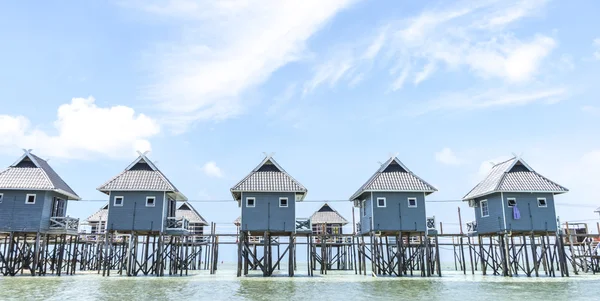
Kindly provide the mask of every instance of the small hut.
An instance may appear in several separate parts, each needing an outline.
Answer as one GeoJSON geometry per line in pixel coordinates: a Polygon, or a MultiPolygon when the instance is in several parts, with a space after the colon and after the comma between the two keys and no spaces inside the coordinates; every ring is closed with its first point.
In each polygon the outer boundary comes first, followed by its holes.
{"type": "Polygon", "coordinates": [[[91,215],[86,219],[87,224],[90,228],[90,234],[103,234],[105,233],[108,215],[108,210],[109,204],[107,203],[97,211],[91,215]]]}
{"type": "Polygon", "coordinates": [[[325,233],[331,235],[343,234],[343,226],[347,225],[348,221],[340,214],[326,203],[311,216],[312,231],[314,235],[320,235],[325,233]]]}
{"type": "Polygon", "coordinates": [[[538,173],[521,158],[515,157],[495,165],[487,176],[468,193],[464,196],[463,201],[468,201],[470,206],[474,208],[476,223],[470,226],[471,231],[480,234],[492,234],[505,231],[524,232],[556,232],[557,224],[554,199],[555,195],[565,193],[568,189],[550,180],[538,173]]]}
{"type": "Polygon", "coordinates": [[[199,241],[203,239],[204,231],[204,227],[208,225],[207,221],[201,216],[198,212],[190,203],[186,201],[181,204],[176,211],[176,216],[186,218],[189,222],[189,226],[188,231],[190,236],[195,236],[194,241],[199,241]]]}
{"type": "Polygon", "coordinates": [[[230,189],[233,197],[241,208],[242,231],[254,231],[261,232],[268,231],[274,233],[294,233],[296,219],[295,215],[296,209],[296,203],[303,200],[307,192],[306,188],[287,173],[271,156],[267,156],[253,171],[230,189]]]}
{"type": "Polygon", "coordinates": [[[97,189],[109,196],[109,203],[107,225],[107,230],[111,231],[128,232],[162,233],[166,232],[179,233],[186,231],[188,225],[187,220],[176,217],[176,202],[188,200],[146,156],[146,153],[139,153],[139,157],[130,164],[125,170],[102,185],[97,189]]]}
{"type": "Polygon", "coordinates": [[[43,233],[66,234],[77,234],[79,220],[66,216],[68,201],[81,199],[50,166],[47,161],[33,154],[29,150],[25,150],[23,155],[14,163],[0,173],[0,232],[43,233]]]}

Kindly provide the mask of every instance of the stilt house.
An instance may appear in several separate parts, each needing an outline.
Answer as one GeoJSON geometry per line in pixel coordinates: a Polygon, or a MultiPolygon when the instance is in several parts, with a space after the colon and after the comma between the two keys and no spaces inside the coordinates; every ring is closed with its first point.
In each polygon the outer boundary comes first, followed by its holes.
{"type": "Polygon", "coordinates": [[[348,221],[340,214],[326,203],[322,207],[313,214],[310,219],[312,224],[312,231],[314,235],[320,235],[325,233],[331,235],[343,234],[343,226],[347,225],[348,221]]]}
{"type": "Polygon", "coordinates": [[[179,218],[184,218],[189,221],[188,234],[197,238],[194,240],[200,241],[204,233],[204,227],[208,225],[207,221],[201,216],[198,212],[190,203],[186,201],[179,206],[176,211],[176,216],[179,218]]]}
{"type": "Polygon", "coordinates": [[[391,157],[375,172],[371,178],[358,189],[350,198],[356,208],[360,208],[360,226],[357,232],[364,235],[373,231],[385,233],[412,232],[423,232],[427,231],[425,200],[426,196],[436,191],[434,187],[409,170],[397,157],[391,157]]]}
{"type": "Polygon", "coordinates": [[[78,219],[66,216],[68,200],[79,200],[80,198],[50,166],[48,162],[25,150],[24,154],[13,164],[0,173],[0,232],[48,233],[61,234],[76,234],[78,227],[78,219]]]}
{"type": "Polygon", "coordinates": [[[554,199],[555,195],[567,192],[566,188],[550,180],[533,170],[523,159],[516,157],[501,163],[494,165],[489,174],[466,195],[464,196],[463,201],[468,201],[470,206],[474,208],[476,221],[468,225],[469,231],[481,234],[489,234],[507,231],[526,232],[553,232],[557,230],[557,224],[554,199]]]}
{"type": "Polygon", "coordinates": [[[187,199],[147,157],[145,153],[140,153],[139,157],[135,160],[122,172],[97,189],[109,196],[109,202],[107,224],[107,231],[149,233],[180,233],[188,230],[188,221],[184,217],[176,217],[177,201],[186,201],[187,199]]]}
{"type": "Polygon", "coordinates": [[[279,233],[294,233],[296,228],[295,223],[296,202],[302,201],[307,193],[307,189],[287,173],[271,156],[267,156],[253,171],[230,189],[233,197],[241,208],[241,231],[252,231],[261,232],[268,231],[274,234],[279,233]]]}

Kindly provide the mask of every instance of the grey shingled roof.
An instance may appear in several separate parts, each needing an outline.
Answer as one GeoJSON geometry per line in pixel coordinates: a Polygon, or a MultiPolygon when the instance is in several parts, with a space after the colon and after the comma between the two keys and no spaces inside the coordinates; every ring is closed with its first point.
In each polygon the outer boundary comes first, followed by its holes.
{"type": "Polygon", "coordinates": [[[12,165],[0,173],[0,189],[29,190],[37,190],[54,191],[63,195],[72,200],[79,200],[80,198],[50,166],[46,161],[27,151],[20,158],[12,165]]]}
{"type": "Polygon", "coordinates": [[[318,210],[314,213],[310,218],[312,224],[340,224],[345,225],[349,222],[340,214],[326,203],[318,210]]]}
{"type": "Polygon", "coordinates": [[[536,172],[522,159],[515,157],[495,165],[485,179],[475,186],[468,194],[463,197],[463,200],[468,200],[498,192],[535,192],[558,193],[563,193],[568,191],[568,189],[548,179],[536,172]]]}
{"type": "Polygon", "coordinates": [[[93,214],[89,216],[86,220],[88,222],[94,222],[107,221],[108,215],[108,203],[103,206],[97,211],[93,214]]]}
{"type": "Polygon", "coordinates": [[[122,172],[96,189],[107,194],[111,191],[158,191],[173,192],[176,196],[177,200],[187,200],[187,198],[181,193],[176,188],[168,179],[144,154],[140,153],[141,155],[122,172]]]}
{"type": "Polygon", "coordinates": [[[267,156],[254,170],[230,189],[235,200],[239,201],[241,196],[241,192],[295,192],[304,197],[307,191],[305,187],[292,177],[271,157],[267,156]]]}
{"type": "Polygon", "coordinates": [[[429,194],[438,190],[412,172],[396,157],[392,157],[382,164],[378,171],[351,196],[349,200],[353,201],[360,197],[364,192],[379,191],[419,192],[423,192],[429,194]]]}
{"type": "Polygon", "coordinates": [[[203,218],[189,202],[183,202],[178,208],[176,211],[176,217],[183,217],[187,219],[190,223],[199,223],[205,226],[208,225],[207,221],[203,218]]]}
{"type": "Polygon", "coordinates": [[[593,212],[597,213],[600,213],[600,207],[599,207],[593,212]]]}

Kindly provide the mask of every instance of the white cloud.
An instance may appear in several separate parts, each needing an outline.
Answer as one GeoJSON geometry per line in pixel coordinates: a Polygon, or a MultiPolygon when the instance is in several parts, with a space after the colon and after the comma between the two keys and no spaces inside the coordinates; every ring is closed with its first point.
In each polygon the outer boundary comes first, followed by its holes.
{"type": "Polygon", "coordinates": [[[600,38],[596,38],[595,40],[594,38],[593,45],[595,46],[596,50],[594,53],[594,57],[598,60],[600,60],[600,38]]]}
{"type": "Polygon", "coordinates": [[[215,177],[219,178],[223,177],[223,173],[221,169],[217,166],[216,162],[212,161],[207,162],[203,165],[202,170],[207,176],[211,177],[215,177]]]}
{"type": "Polygon", "coordinates": [[[208,1],[200,2],[188,0],[173,0],[169,1],[127,1],[124,6],[138,9],[174,23],[183,35],[180,41],[170,41],[157,49],[156,54],[149,57],[149,62],[156,62],[155,69],[156,80],[148,91],[148,97],[156,101],[161,109],[173,116],[164,121],[182,131],[195,120],[222,120],[239,114],[244,111],[245,104],[242,95],[250,89],[264,82],[277,69],[304,56],[307,40],[341,10],[349,6],[355,0],[289,0],[208,1]]]}
{"type": "Polygon", "coordinates": [[[439,162],[443,164],[450,165],[457,165],[461,164],[461,161],[451,149],[447,147],[445,147],[440,151],[435,153],[435,159],[439,162]]]}
{"type": "Polygon", "coordinates": [[[478,182],[482,181],[489,173],[494,165],[505,161],[513,157],[511,156],[499,156],[501,157],[491,158],[493,159],[483,161],[480,165],[477,173],[473,178],[478,182]]]}
{"type": "Polygon", "coordinates": [[[130,152],[138,150],[143,151],[152,149],[147,139],[159,133],[160,129],[156,121],[143,114],[136,114],[133,109],[125,106],[115,106],[107,108],[97,107],[92,96],[87,98],[73,98],[71,103],[61,105],[58,109],[57,119],[54,123],[54,130],[46,132],[35,126],[25,117],[19,116],[0,115],[0,149],[11,152],[16,149],[29,148],[41,156],[84,159],[90,156],[100,156],[117,157],[128,156],[130,152]]]}
{"type": "Polygon", "coordinates": [[[521,106],[536,103],[552,104],[562,100],[567,96],[567,88],[541,88],[528,90],[514,91],[509,91],[502,89],[496,89],[481,91],[468,91],[457,93],[449,93],[431,101],[425,102],[423,106],[415,109],[411,113],[415,115],[419,115],[440,110],[471,110],[484,109],[496,107],[521,106]]]}
{"type": "Polygon", "coordinates": [[[416,16],[390,22],[377,32],[373,43],[364,45],[362,37],[354,46],[338,45],[329,57],[318,63],[318,66],[337,66],[336,70],[343,71],[343,77],[334,72],[323,73],[318,67],[314,78],[318,75],[319,81],[310,80],[312,89],[322,83],[336,84],[342,80],[350,80],[353,73],[362,73],[371,69],[373,60],[386,60],[382,68],[389,68],[389,73],[395,77],[391,81],[391,91],[402,88],[407,77],[413,78],[415,86],[428,79],[435,73],[445,69],[457,72],[463,69],[471,71],[474,75],[486,79],[496,78],[509,83],[519,83],[531,81],[539,74],[545,60],[558,43],[551,37],[541,34],[537,34],[530,37],[518,37],[509,26],[540,11],[548,1],[490,0],[488,1],[471,1],[435,10],[426,10],[416,16]],[[339,53],[346,49],[357,49],[349,56],[345,55],[343,64],[334,64],[340,60],[339,53]],[[412,66],[410,73],[398,76],[394,75],[399,66],[412,66]]]}

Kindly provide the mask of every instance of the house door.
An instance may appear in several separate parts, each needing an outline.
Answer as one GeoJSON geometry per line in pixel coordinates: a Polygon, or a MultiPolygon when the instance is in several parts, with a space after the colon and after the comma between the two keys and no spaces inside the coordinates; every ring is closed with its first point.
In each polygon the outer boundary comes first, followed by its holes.
{"type": "Polygon", "coordinates": [[[172,199],[169,199],[168,204],[168,217],[175,217],[176,215],[176,201],[172,199]]]}
{"type": "Polygon", "coordinates": [[[63,199],[62,199],[54,197],[53,200],[53,202],[51,214],[52,217],[64,217],[66,212],[65,213],[66,201],[63,199]]]}

